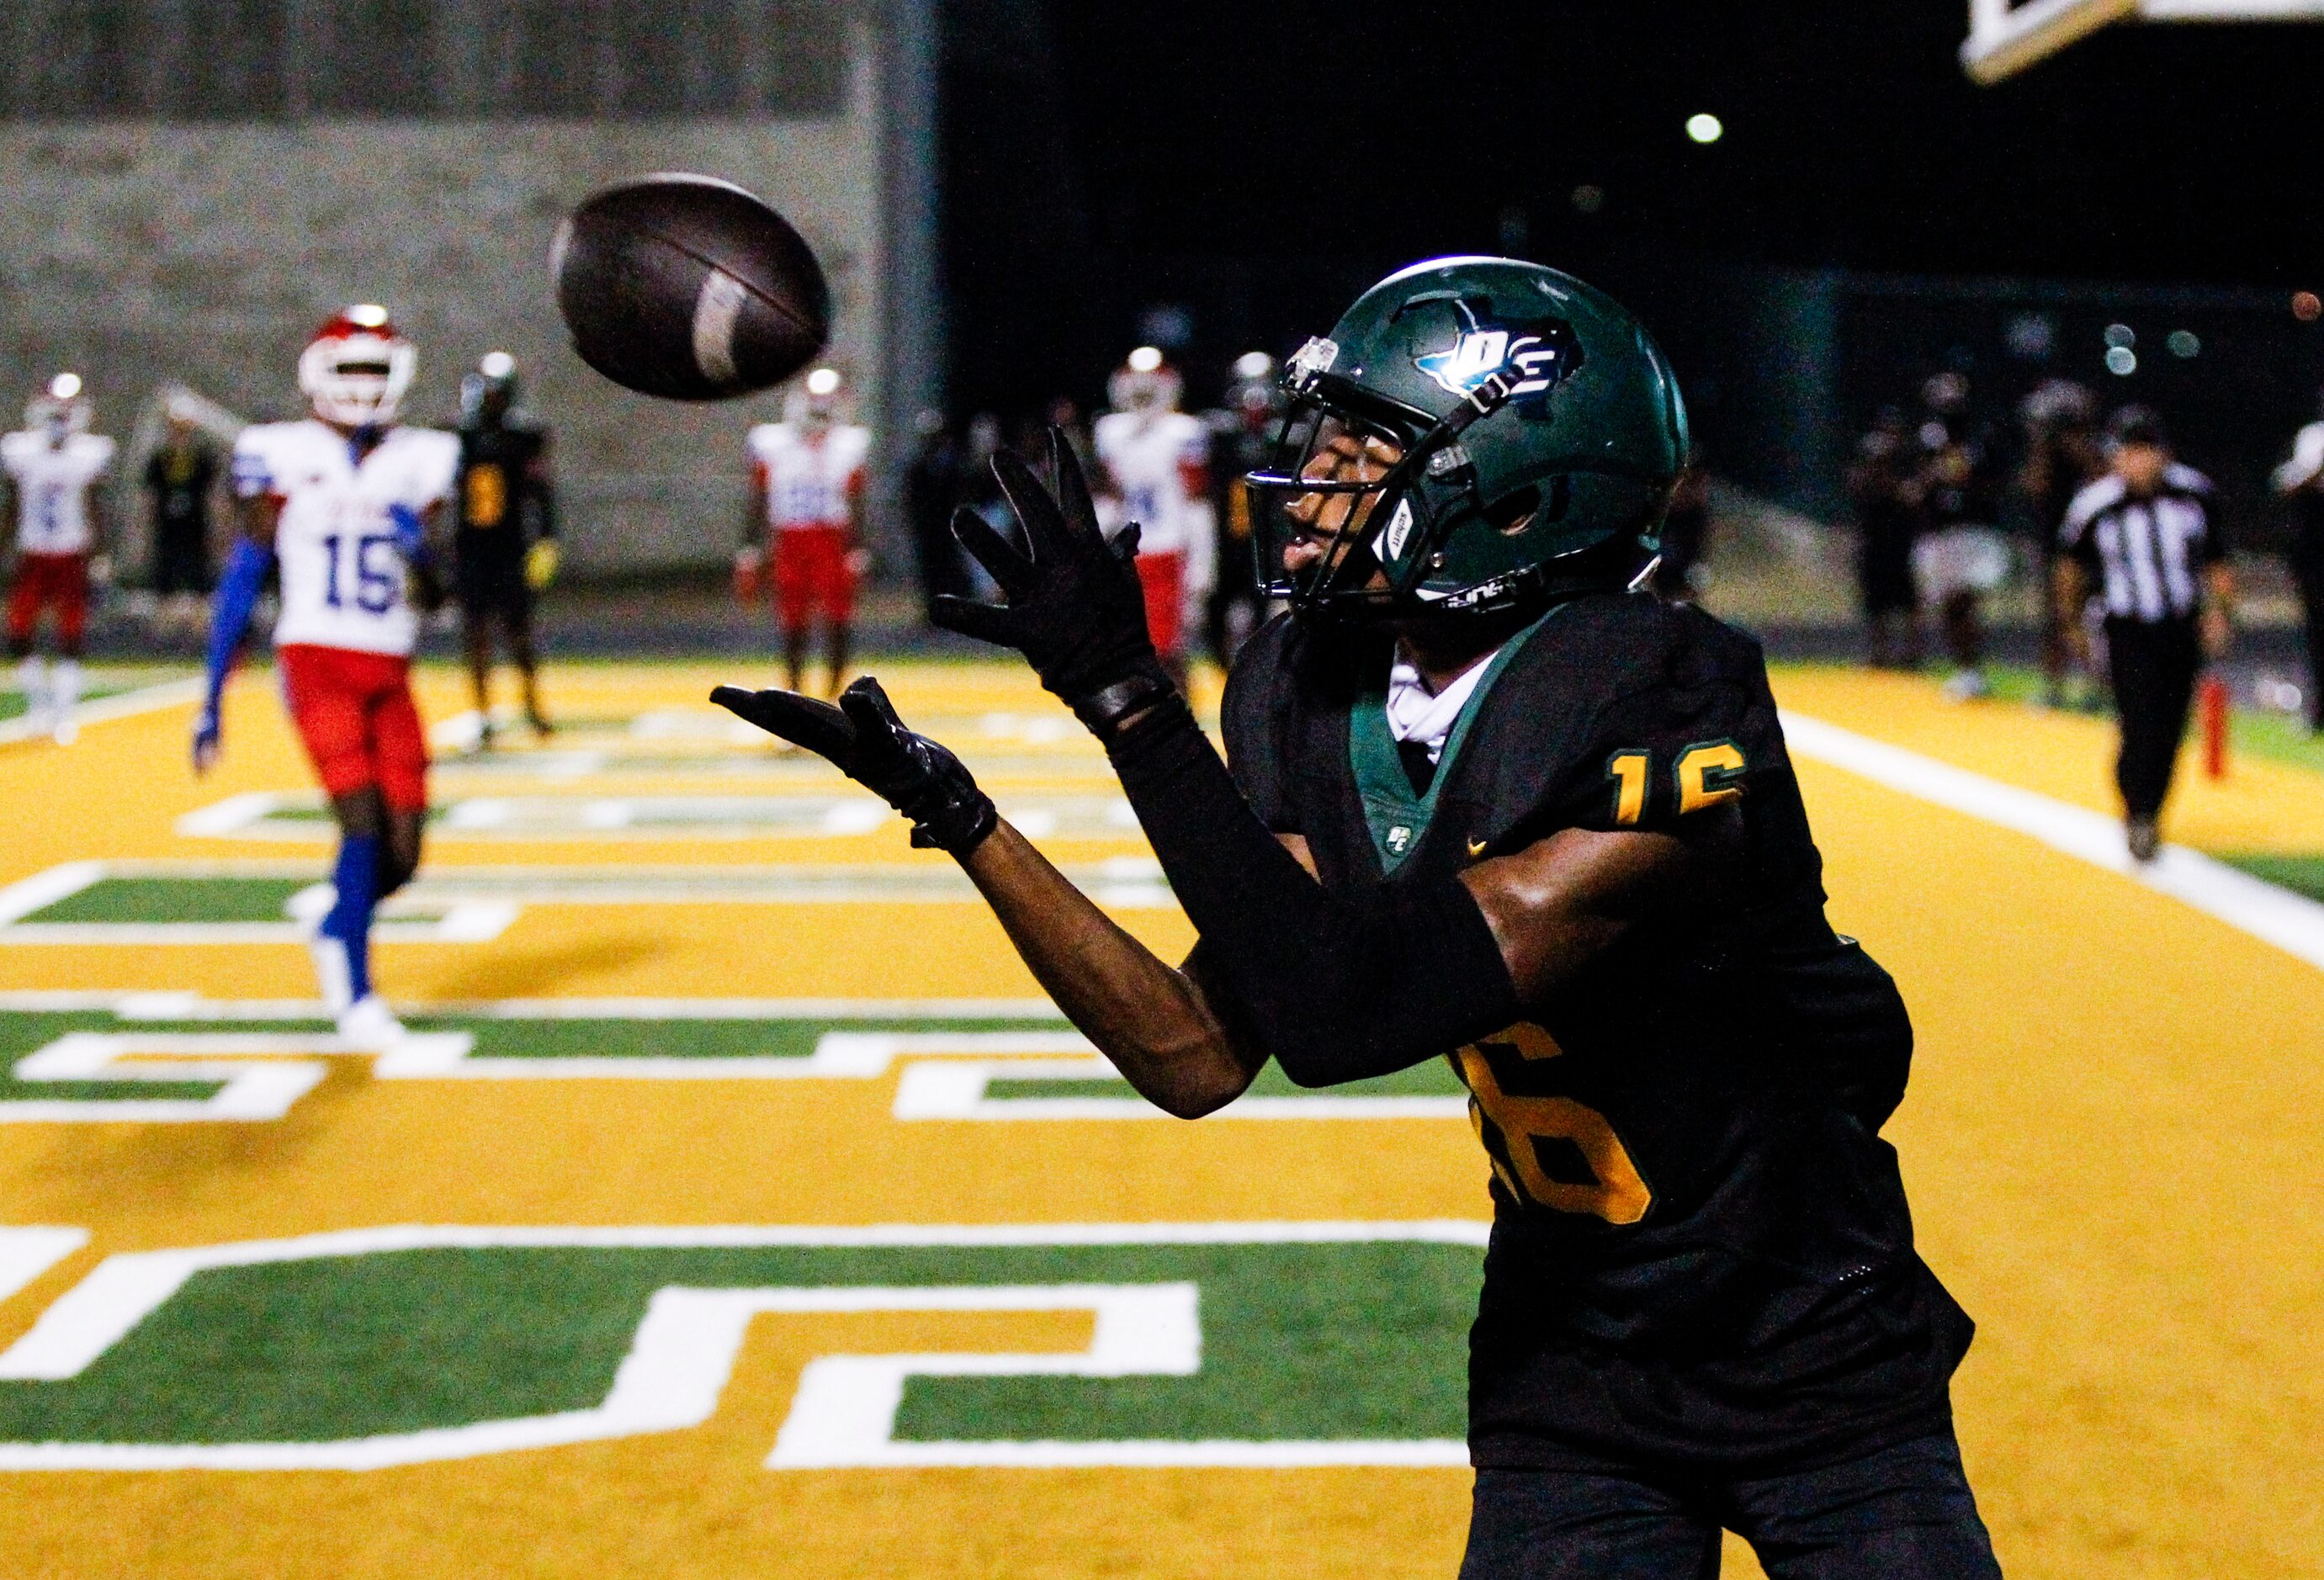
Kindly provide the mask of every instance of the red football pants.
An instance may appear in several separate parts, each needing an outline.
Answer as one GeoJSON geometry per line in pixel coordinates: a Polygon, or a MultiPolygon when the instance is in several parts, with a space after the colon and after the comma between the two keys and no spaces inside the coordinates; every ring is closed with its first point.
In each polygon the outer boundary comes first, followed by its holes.
{"type": "Polygon", "coordinates": [[[1177,656],[1182,639],[1185,558],[1181,553],[1149,553],[1141,551],[1134,562],[1141,583],[1149,635],[1157,655],[1167,659],[1177,656]]]}
{"type": "Polygon", "coordinates": [[[335,798],[375,785],[389,809],[408,812],[425,809],[427,755],[423,728],[409,687],[409,660],[402,657],[294,643],[277,649],[282,684],[289,711],[327,794],[335,798]]]}
{"type": "Polygon", "coordinates": [[[7,611],[7,638],[13,650],[28,650],[42,608],[53,608],[59,645],[66,657],[78,657],[86,626],[88,596],[87,556],[80,554],[42,554],[27,552],[20,555],[7,611]]]}
{"type": "Polygon", "coordinates": [[[779,618],[786,629],[797,629],[817,611],[832,624],[844,624],[851,620],[857,581],[848,563],[848,531],[838,527],[797,527],[779,528],[774,533],[773,592],[779,618]]]}

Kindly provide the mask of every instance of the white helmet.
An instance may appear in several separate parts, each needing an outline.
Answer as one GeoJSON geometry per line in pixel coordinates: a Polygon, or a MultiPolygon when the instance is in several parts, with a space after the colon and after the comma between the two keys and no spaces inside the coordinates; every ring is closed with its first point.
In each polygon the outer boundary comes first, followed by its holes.
{"type": "Polygon", "coordinates": [[[797,427],[810,429],[825,429],[840,419],[845,394],[844,376],[835,368],[826,365],[816,367],[786,395],[784,413],[786,420],[797,427]]]}
{"type": "Polygon", "coordinates": [[[25,411],[25,427],[46,434],[52,443],[60,443],[65,437],[88,431],[93,422],[93,408],[84,391],[83,381],[75,372],[59,372],[43,390],[28,402],[25,411]]]}
{"type": "Polygon", "coordinates": [[[393,327],[383,308],[367,304],[348,308],[321,326],[302,354],[299,364],[300,388],[318,415],[327,420],[355,427],[373,427],[394,422],[417,366],[415,348],[393,327]]]}
{"type": "Polygon", "coordinates": [[[1109,380],[1108,393],[1111,408],[1118,411],[1158,412],[1176,409],[1183,385],[1178,372],[1168,364],[1160,350],[1151,345],[1136,348],[1109,380]]]}

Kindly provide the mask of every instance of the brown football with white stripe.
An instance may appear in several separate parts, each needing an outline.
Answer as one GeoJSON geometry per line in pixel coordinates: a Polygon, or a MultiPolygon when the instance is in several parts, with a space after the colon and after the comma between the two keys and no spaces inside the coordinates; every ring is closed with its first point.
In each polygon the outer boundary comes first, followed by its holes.
{"type": "Polygon", "coordinates": [[[558,228],[551,256],[558,303],[578,354],[592,368],[629,389],[672,400],[709,400],[755,392],[787,380],[816,356],[830,333],[830,296],[821,265],[796,229],[771,207],[732,182],[697,175],[669,172],[601,190],[578,206],[558,228]]]}

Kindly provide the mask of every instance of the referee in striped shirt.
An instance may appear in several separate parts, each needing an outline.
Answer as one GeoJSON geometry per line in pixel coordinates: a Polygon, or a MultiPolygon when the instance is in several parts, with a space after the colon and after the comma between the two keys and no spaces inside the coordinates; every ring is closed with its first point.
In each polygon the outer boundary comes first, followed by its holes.
{"type": "Polygon", "coordinates": [[[2209,478],[2173,460],[2166,433],[2155,414],[2144,407],[2126,407],[2109,424],[2110,470],[2076,494],[2061,526],[2054,591],[2060,621],[2077,644],[2087,644],[2081,617],[2091,598],[2103,602],[2107,656],[2122,730],[2116,772],[2130,853],[2139,862],[2152,861],[2159,849],[2158,817],[2168,792],[2200,667],[2227,649],[2234,592],[2209,478]]]}

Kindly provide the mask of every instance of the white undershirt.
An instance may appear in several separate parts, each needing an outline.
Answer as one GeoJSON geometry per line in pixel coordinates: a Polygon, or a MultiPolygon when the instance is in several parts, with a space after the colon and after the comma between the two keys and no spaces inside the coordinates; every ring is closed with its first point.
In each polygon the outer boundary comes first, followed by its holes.
{"type": "Polygon", "coordinates": [[[1423,744],[1432,765],[1438,762],[1451,731],[1495,654],[1487,654],[1438,693],[1430,694],[1416,667],[1402,655],[1400,648],[1390,670],[1385,711],[1391,734],[1397,742],[1417,741],[1423,744]]]}

